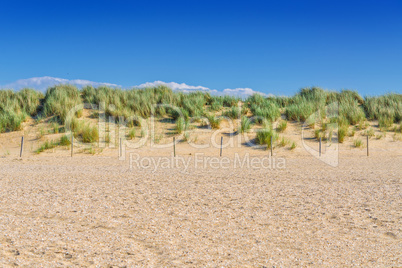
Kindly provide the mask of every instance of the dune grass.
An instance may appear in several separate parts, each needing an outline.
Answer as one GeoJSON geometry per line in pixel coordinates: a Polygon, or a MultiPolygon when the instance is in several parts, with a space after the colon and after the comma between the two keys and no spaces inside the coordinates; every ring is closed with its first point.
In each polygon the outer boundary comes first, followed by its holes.
{"type": "Polygon", "coordinates": [[[222,118],[218,117],[214,116],[216,115],[210,114],[206,116],[209,122],[210,127],[213,129],[219,129],[220,127],[221,121],[222,123],[222,118]]]}
{"type": "Polygon", "coordinates": [[[360,139],[355,139],[353,142],[354,146],[357,148],[362,148],[363,146],[363,141],[360,139]]]}
{"type": "Polygon", "coordinates": [[[287,127],[287,121],[285,120],[281,120],[278,125],[277,127],[277,131],[280,132],[280,133],[285,131],[287,127]]]}
{"type": "Polygon", "coordinates": [[[37,115],[40,104],[43,98],[43,94],[34,90],[30,89],[22,89],[21,91],[15,92],[11,90],[0,90],[0,133],[10,131],[17,131],[22,129],[22,123],[30,116],[32,117],[37,115]]]}
{"type": "Polygon", "coordinates": [[[185,119],[183,117],[179,117],[176,121],[176,130],[177,134],[181,134],[184,131],[185,127],[185,119]]]}
{"type": "Polygon", "coordinates": [[[251,128],[251,121],[248,117],[244,116],[242,116],[240,124],[240,133],[244,133],[249,131],[251,128]]]}
{"type": "Polygon", "coordinates": [[[263,96],[259,94],[254,94],[245,100],[246,104],[246,107],[248,107],[253,115],[256,119],[255,122],[262,124],[264,120],[268,120],[272,122],[276,120],[280,117],[281,113],[280,112],[279,107],[276,102],[271,99],[266,98],[263,96]]]}
{"type": "Polygon", "coordinates": [[[368,120],[379,120],[385,127],[389,126],[391,122],[393,123],[397,123],[401,122],[402,118],[402,94],[390,93],[392,94],[387,94],[382,96],[372,97],[366,97],[364,100],[364,106],[368,120]]]}
{"type": "Polygon", "coordinates": [[[55,116],[60,123],[64,125],[68,112],[74,107],[82,103],[81,95],[79,90],[75,86],[69,85],[58,85],[60,86],[55,86],[48,89],[45,96],[43,108],[43,115],[47,117],[50,116],[55,116]]]}
{"type": "Polygon", "coordinates": [[[257,144],[262,145],[267,145],[267,148],[271,148],[271,136],[272,138],[272,142],[274,143],[278,140],[279,136],[273,129],[269,127],[266,127],[261,130],[257,132],[256,138],[257,144]]]}
{"type": "MultiPolygon", "coordinates": [[[[104,103],[106,116],[114,116],[117,123],[120,117],[126,119],[130,117],[147,118],[152,115],[162,117],[169,117],[176,121],[178,133],[184,131],[183,121],[204,117],[208,119],[212,128],[219,128],[222,119],[215,115],[222,113],[222,115],[234,119],[240,119],[239,133],[247,132],[251,127],[251,123],[244,115],[252,113],[254,123],[274,122],[279,119],[282,112],[288,120],[304,121],[318,111],[317,115],[309,122],[310,126],[320,125],[322,129],[315,132],[316,137],[322,136],[326,133],[325,124],[329,121],[330,113],[326,107],[332,103],[338,102],[339,112],[337,119],[331,118],[330,123],[338,123],[338,139],[341,143],[348,134],[349,125],[354,125],[361,130],[367,129],[370,125],[366,120],[378,120],[378,125],[382,131],[394,130],[394,125],[401,122],[402,114],[402,95],[393,93],[381,96],[362,98],[356,91],[344,90],[338,92],[325,90],[315,87],[302,89],[292,97],[268,97],[256,94],[244,99],[242,108],[238,107],[240,98],[231,96],[215,96],[205,92],[194,92],[190,93],[176,92],[165,86],[126,90],[102,86],[96,88],[88,86],[80,90],[71,85],[58,85],[48,89],[45,95],[32,89],[26,89],[16,92],[9,90],[0,90],[0,132],[21,130],[24,122],[30,117],[34,117],[38,121],[42,118],[53,117],[52,130],[54,134],[63,130],[67,113],[78,104],[87,103],[100,105],[104,103]]],[[[85,142],[94,142],[99,138],[97,129],[89,126],[82,126],[75,130],[75,135],[85,142]]],[[[287,121],[280,121],[277,128],[278,133],[287,129],[287,121]]],[[[82,110],[78,110],[74,116],[79,117],[83,115],[82,110]]],[[[139,120],[131,121],[130,126],[139,125],[139,120]]]]}

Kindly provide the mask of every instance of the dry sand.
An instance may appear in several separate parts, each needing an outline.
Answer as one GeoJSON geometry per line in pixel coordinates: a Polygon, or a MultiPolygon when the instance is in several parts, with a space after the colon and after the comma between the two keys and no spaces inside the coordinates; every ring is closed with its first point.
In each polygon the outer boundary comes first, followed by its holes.
{"type": "Polygon", "coordinates": [[[0,266],[48,267],[63,266],[128,266],[187,266],[191,267],[208,266],[248,266],[252,267],[273,266],[388,266],[395,267],[401,264],[402,237],[401,188],[401,156],[381,154],[381,157],[344,157],[339,167],[332,168],[311,157],[290,157],[286,159],[286,168],[274,170],[260,169],[206,169],[190,165],[187,174],[176,168],[153,171],[134,168],[130,170],[129,161],[119,161],[115,158],[96,156],[57,157],[43,156],[19,160],[11,157],[0,160],[0,266]]]}
{"type": "MultiPolygon", "coordinates": [[[[275,157],[287,160],[285,167],[273,169],[238,167],[234,169],[235,152],[240,152],[241,158],[250,152],[250,157],[266,157],[267,151],[250,148],[246,146],[224,149],[224,155],[232,161],[227,169],[216,169],[194,165],[195,150],[183,142],[178,144],[177,153],[192,161],[186,171],[181,167],[151,169],[130,168],[130,160],[118,161],[116,149],[105,149],[100,155],[78,154],[70,158],[69,151],[63,148],[35,155],[27,151],[22,159],[17,158],[19,138],[17,134],[8,133],[1,135],[0,143],[9,151],[0,160],[0,266],[45,267],[75,266],[86,267],[267,267],[315,266],[340,267],[353,266],[400,267],[402,262],[402,205],[401,198],[402,158],[401,141],[394,142],[390,137],[383,140],[373,140],[369,158],[364,149],[351,149],[350,142],[340,146],[340,163],[338,167],[331,167],[309,155],[301,146],[294,150],[275,148],[275,157]]],[[[157,160],[159,156],[170,157],[172,148],[154,149],[148,146],[134,151],[143,157],[150,156],[157,160]]],[[[219,155],[219,149],[198,149],[210,157],[219,155]]]]}

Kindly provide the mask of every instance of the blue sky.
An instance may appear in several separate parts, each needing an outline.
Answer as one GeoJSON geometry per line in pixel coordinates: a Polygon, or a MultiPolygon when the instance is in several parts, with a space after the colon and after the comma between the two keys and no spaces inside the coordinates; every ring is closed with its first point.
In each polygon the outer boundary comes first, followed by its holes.
{"type": "Polygon", "coordinates": [[[0,86],[17,80],[33,77],[49,76],[67,79],[85,79],[93,81],[112,83],[128,87],[158,80],[169,82],[174,82],[220,90],[231,88],[251,88],[257,91],[282,95],[293,94],[303,87],[314,86],[338,90],[345,88],[358,90],[362,95],[370,95],[402,91],[402,1],[194,1],[14,1],[0,1],[0,86]]]}

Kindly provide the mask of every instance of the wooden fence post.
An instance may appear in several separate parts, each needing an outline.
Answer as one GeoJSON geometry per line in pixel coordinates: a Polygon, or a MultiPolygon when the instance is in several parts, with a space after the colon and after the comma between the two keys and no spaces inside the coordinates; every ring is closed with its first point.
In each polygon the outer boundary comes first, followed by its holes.
{"type": "Polygon", "coordinates": [[[173,147],[174,153],[174,157],[176,157],[176,147],[175,144],[176,146],[175,141],[175,137],[173,137],[173,147]]]}
{"type": "Polygon", "coordinates": [[[71,157],[73,157],[73,151],[74,141],[73,132],[71,135],[71,157]]]}
{"type": "Polygon", "coordinates": [[[272,158],[273,154],[273,136],[271,136],[270,142],[271,156],[272,158]]]}
{"type": "Polygon", "coordinates": [[[20,158],[21,156],[22,158],[23,151],[24,137],[25,136],[22,136],[21,141],[20,158]]]}
{"type": "Polygon", "coordinates": [[[321,156],[322,140],[322,139],[320,136],[319,143],[319,156],[321,156]]]}
{"type": "Polygon", "coordinates": [[[223,141],[223,137],[221,137],[221,141],[220,152],[220,157],[222,157],[222,147],[223,141]]]}
{"type": "Polygon", "coordinates": [[[369,135],[367,135],[367,156],[369,156],[369,135]]]}
{"type": "Polygon", "coordinates": [[[123,156],[122,155],[122,138],[120,138],[119,147],[119,157],[123,156]]]}

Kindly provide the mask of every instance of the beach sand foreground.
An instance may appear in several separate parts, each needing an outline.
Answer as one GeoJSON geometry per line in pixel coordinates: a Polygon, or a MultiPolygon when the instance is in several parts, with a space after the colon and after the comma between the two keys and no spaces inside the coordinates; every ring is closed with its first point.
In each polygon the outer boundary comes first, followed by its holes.
{"type": "Polygon", "coordinates": [[[123,267],[144,266],[165,267],[236,266],[249,267],[296,266],[400,266],[402,248],[401,155],[385,153],[378,157],[344,156],[335,169],[310,156],[297,156],[286,159],[286,168],[280,169],[245,168],[207,169],[190,165],[185,173],[179,168],[157,170],[130,168],[129,159],[122,161],[110,156],[77,156],[72,158],[47,155],[22,159],[8,157],[0,160],[0,266],[44,267],[69,266],[94,267],[123,267]]]}

